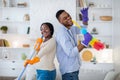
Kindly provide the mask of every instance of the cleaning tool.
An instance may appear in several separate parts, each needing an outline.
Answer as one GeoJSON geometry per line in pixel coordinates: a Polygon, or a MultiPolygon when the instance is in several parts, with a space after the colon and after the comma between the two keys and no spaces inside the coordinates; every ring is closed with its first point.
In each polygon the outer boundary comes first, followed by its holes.
{"type": "Polygon", "coordinates": [[[85,27],[81,27],[76,21],[72,20],[74,25],[77,26],[80,30],[80,35],[81,33],[84,37],[84,40],[81,41],[81,45],[82,44],[87,47],[90,45],[91,47],[96,49],[97,50],[104,49],[104,44],[100,42],[101,41],[95,38],[88,32],[87,31],[85,27]]]}
{"type": "MultiPolygon", "coordinates": [[[[42,37],[37,39],[35,44],[34,47],[34,51],[33,49],[32,54],[30,58],[29,57],[30,61],[32,59],[34,55],[38,53],[40,49],[40,45],[42,44],[43,40],[43,35],[42,37]]],[[[20,75],[19,75],[17,80],[21,80],[22,76],[26,69],[28,65],[26,65],[22,71],[20,75]]]]}

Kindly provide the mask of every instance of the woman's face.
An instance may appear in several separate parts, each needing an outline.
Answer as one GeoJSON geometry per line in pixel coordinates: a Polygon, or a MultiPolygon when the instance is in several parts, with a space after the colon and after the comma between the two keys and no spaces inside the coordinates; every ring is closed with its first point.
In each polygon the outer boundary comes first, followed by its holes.
{"type": "Polygon", "coordinates": [[[51,32],[49,27],[45,24],[44,23],[41,27],[41,34],[46,38],[52,37],[51,36],[51,32]]]}

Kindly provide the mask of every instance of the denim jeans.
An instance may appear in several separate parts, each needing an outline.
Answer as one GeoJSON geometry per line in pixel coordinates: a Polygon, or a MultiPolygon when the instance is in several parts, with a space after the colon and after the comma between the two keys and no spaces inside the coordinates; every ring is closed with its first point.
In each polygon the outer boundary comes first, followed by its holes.
{"type": "Polygon", "coordinates": [[[62,75],[62,80],[79,80],[78,73],[79,75],[79,71],[74,71],[76,72],[66,73],[62,75]]]}
{"type": "Polygon", "coordinates": [[[56,70],[48,71],[50,70],[37,70],[37,80],[55,80],[56,76],[56,70]]]}

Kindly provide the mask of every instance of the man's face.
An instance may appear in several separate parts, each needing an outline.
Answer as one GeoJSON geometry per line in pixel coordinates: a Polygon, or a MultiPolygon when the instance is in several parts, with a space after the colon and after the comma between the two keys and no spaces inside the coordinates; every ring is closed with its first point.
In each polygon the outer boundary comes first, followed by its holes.
{"type": "Polygon", "coordinates": [[[70,28],[73,24],[71,17],[67,12],[63,12],[59,17],[59,22],[65,26],[65,27],[70,28]]]}

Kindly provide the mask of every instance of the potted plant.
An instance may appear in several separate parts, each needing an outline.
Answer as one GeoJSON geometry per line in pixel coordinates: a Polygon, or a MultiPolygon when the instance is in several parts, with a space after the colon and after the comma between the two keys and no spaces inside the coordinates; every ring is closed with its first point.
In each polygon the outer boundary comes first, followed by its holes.
{"type": "Polygon", "coordinates": [[[1,26],[0,31],[1,29],[2,33],[7,33],[8,27],[6,26],[1,26]]]}

